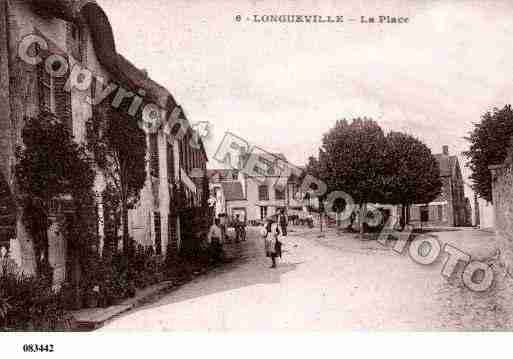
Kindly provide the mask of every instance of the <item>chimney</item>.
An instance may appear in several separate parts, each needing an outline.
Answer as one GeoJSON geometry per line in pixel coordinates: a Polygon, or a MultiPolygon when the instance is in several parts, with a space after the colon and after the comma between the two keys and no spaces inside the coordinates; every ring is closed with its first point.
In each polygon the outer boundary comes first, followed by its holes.
{"type": "Polygon", "coordinates": [[[448,157],[449,153],[449,146],[447,145],[443,145],[442,150],[443,155],[447,155],[448,157]]]}

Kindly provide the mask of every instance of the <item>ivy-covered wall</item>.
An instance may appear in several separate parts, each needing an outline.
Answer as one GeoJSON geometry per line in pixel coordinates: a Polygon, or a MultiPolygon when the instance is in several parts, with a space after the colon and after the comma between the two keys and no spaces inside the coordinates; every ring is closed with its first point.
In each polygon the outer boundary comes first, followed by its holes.
{"type": "Polygon", "coordinates": [[[492,174],[492,188],[493,202],[495,218],[495,231],[501,247],[501,258],[509,268],[513,268],[513,162],[510,155],[503,165],[490,167],[492,174]]]}

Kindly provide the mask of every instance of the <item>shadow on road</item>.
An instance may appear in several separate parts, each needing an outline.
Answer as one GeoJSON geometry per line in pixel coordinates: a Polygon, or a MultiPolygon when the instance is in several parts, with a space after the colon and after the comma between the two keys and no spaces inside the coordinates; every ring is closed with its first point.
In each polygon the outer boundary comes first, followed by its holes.
{"type": "Polygon", "coordinates": [[[282,276],[297,269],[302,262],[293,263],[287,262],[286,253],[281,260],[279,258],[277,268],[270,269],[271,260],[264,255],[264,246],[260,238],[253,233],[248,233],[248,240],[244,242],[226,245],[225,250],[228,259],[226,263],[206,274],[195,278],[195,279],[174,290],[170,293],[164,294],[155,299],[153,303],[143,306],[132,312],[126,314],[132,314],[140,310],[144,310],[181,302],[221,292],[235,290],[240,288],[262,284],[275,284],[280,282],[282,276]]]}

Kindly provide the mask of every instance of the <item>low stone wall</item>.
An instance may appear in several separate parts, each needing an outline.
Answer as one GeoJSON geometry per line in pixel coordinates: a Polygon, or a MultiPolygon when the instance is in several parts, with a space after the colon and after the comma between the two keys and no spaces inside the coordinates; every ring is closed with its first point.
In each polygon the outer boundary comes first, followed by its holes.
{"type": "Polygon", "coordinates": [[[504,164],[499,166],[491,166],[490,168],[492,175],[492,186],[495,228],[496,233],[501,249],[501,261],[510,268],[513,268],[513,171],[513,164],[511,160],[506,160],[504,164]]]}

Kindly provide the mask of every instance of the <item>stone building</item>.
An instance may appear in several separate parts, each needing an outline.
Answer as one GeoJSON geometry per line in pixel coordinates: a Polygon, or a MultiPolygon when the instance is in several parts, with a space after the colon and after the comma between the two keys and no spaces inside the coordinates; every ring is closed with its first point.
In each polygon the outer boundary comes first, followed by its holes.
{"type": "MultiPolygon", "coordinates": [[[[201,139],[195,139],[189,122],[182,109],[167,90],[149,77],[146,71],[137,68],[117,52],[112,28],[106,14],[95,1],[81,0],[0,0],[0,246],[19,247],[19,263],[24,272],[35,273],[35,261],[32,242],[20,219],[20,206],[16,204],[14,166],[16,162],[15,153],[17,146],[22,145],[21,134],[25,118],[34,118],[43,110],[50,111],[67,124],[77,142],[86,142],[86,123],[103,107],[115,107],[127,110],[127,119],[141,121],[145,109],[156,125],[147,127],[147,178],[139,204],[129,215],[130,234],[138,243],[155,246],[157,253],[165,254],[169,244],[177,250],[180,246],[181,232],[187,232],[192,225],[184,220],[187,212],[199,207],[204,193],[204,178],[200,171],[205,171],[207,158],[201,139]],[[65,72],[60,73],[61,65],[66,66],[65,72]]],[[[49,252],[48,259],[54,270],[54,282],[63,282],[69,275],[67,244],[53,225],[49,232],[49,252]]],[[[104,237],[103,202],[101,194],[106,183],[99,171],[94,189],[98,193],[97,202],[98,239],[101,244],[104,237]]]]}
{"type": "Polygon", "coordinates": [[[468,202],[465,197],[464,190],[464,184],[461,169],[457,155],[450,155],[448,146],[444,145],[442,153],[434,155],[439,165],[442,184],[442,192],[435,200],[428,204],[415,204],[410,207],[410,222],[414,223],[422,221],[432,225],[453,226],[460,226],[469,225],[470,218],[467,218],[468,206],[468,202]]]}
{"type": "Polygon", "coordinates": [[[285,210],[289,215],[301,213],[305,210],[304,195],[301,191],[301,183],[286,171],[280,172],[280,166],[290,166],[283,154],[261,153],[252,153],[239,164],[239,170],[214,169],[208,171],[212,190],[216,197],[216,205],[219,205],[219,213],[225,213],[231,217],[239,214],[241,218],[251,222],[260,221],[265,218],[276,214],[281,210],[285,210]],[[250,164],[252,168],[248,169],[245,163],[250,164]]]}
{"type": "Polygon", "coordinates": [[[218,216],[221,214],[225,214],[230,217],[234,216],[238,214],[242,220],[247,219],[246,198],[246,180],[243,171],[235,169],[212,169],[207,171],[211,195],[214,200],[214,215],[218,216]]]}

